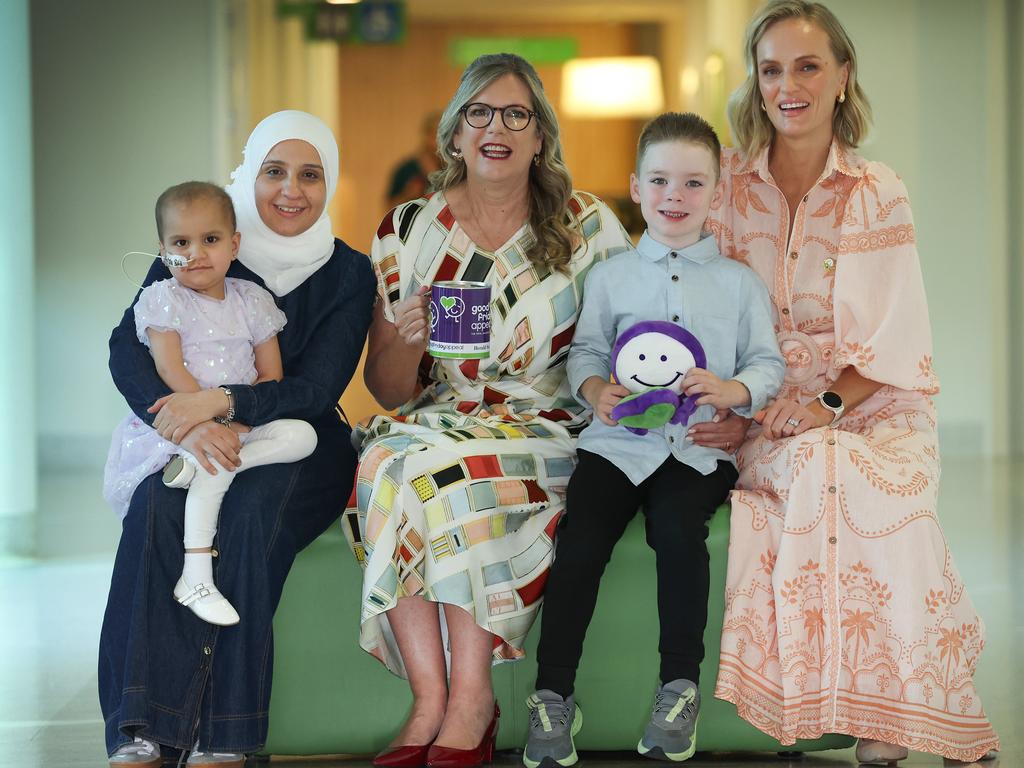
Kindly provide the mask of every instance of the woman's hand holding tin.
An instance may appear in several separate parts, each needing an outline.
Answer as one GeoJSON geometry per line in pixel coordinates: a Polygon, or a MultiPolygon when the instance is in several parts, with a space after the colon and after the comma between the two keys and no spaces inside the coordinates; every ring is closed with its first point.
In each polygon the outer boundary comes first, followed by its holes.
{"type": "Polygon", "coordinates": [[[431,289],[429,285],[419,287],[413,295],[399,302],[394,306],[395,326],[400,337],[407,346],[414,346],[425,347],[429,338],[430,330],[430,324],[429,293],[431,289]]]}

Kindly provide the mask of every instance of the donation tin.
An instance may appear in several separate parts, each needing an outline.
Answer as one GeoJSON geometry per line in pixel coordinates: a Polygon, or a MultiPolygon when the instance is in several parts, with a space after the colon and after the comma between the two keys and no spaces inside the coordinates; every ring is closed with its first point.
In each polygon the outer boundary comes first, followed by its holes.
{"type": "Polygon", "coordinates": [[[441,281],[432,284],[430,305],[431,317],[431,330],[427,351],[436,358],[469,359],[486,359],[490,352],[490,303],[491,289],[489,284],[481,282],[459,281],[441,281]]]}

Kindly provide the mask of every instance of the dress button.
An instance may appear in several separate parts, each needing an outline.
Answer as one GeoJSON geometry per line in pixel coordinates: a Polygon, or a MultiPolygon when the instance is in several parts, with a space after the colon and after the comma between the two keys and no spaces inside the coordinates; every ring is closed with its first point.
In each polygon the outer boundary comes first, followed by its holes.
{"type": "Polygon", "coordinates": [[[803,202],[807,202],[809,198],[808,194],[803,197],[803,202]]]}
{"type": "Polygon", "coordinates": [[[833,536],[830,536],[828,540],[829,543],[833,545],[837,543],[837,537],[833,536]]]}
{"type": "Polygon", "coordinates": [[[679,276],[677,275],[672,275],[671,279],[672,279],[673,282],[677,282],[679,280],[679,276]]]}
{"type": "Polygon", "coordinates": [[[828,440],[828,444],[831,445],[835,445],[836,442],[835,439],[831,438],[828,440]]]}
{"type": "Polygon", "coordinates": [[[673,315],[672,317],[672,321],[674,322],[678,322],[679,320],[679,315],[673,315]]]}
{"type": "Polygon", "coordinates": [[[830,494],[835,494],[837,489],[836,486],[829,486],[828,490],[830,494]]]}
{"type": "Polygon", "coordinates": [[[204,645],[203,650],[204,655],[209,656],[212,654],[212,650],[209,646],[205,646],[204,645]]]}
{"type": "Polygon", "coordinates": [[[790,253],[790,258],[793,259],[797,259],[798,257],[798,253],[794,251],[790,253]]]}
{"type": "Polygon", "coordinates": [[[783,315],[788,315],[790,314],[790,310],[788,308],[784,308],[781,310],[783,315]]]}

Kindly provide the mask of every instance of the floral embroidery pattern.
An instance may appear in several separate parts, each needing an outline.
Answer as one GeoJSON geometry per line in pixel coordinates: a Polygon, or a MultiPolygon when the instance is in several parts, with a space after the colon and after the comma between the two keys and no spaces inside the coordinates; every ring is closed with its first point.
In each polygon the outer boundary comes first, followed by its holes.
{"type": "Polygon", "coordinates": [[[778,337],[788,368],[781,396],[807,403],[849,366],[884,385],[831,428],[814,429],[785,440],[767,441],[754,428],[738,455],[739,479],[732,497],[732,524],[717,696],[735,704],[740,715],[784,744],[836,731],[895,743],[969,762],[999,745],[971,679],[984,643],[984,628],[960,581],[935,514],[939,468],[935,414],[929,395],[938,391],[912,217],[904,186],[892,171],[833,145],[823,177],[796,210],[790,235],[784,196],[767,178],[767,152],[746,160],[735,149],[723,152],[724,205],[708,221],[726,256],[741,257],[768,285],[779,317],[778,337]]]}

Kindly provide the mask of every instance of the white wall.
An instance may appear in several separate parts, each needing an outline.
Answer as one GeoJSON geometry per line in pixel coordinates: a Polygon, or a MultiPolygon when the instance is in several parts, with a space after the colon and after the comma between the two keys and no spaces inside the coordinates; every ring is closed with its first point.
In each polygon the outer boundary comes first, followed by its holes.
{"type": "MultiPolygon", "coordinates": [[[[155,250],[156,238],[152,205],[165,187],[192,178],[224,182],[213,125],[223,125],[222,105],[215,103],[217,4],[206,0],[91,0],[87,2],[32,0],[30,10],[35,155],[37,380],[44,394],[37,403],[42,463],[94,461],[97,445],[103,451],[113,427],[127,411],[107,372],[107,339],[136,290],[120,271],[120,256],[127,250],[155,250]]],[[[129,270],[141,278],[149,266],[145,259],[129,262],[129,270]]]]}
{"type": "Polygon", "coordinates": [[[4,108],[0,113],[0,146],[7,148],[8,183],[0,187],[0,348],[4,355],[4,374],[0,379],[0,553],[26,554],[32,550],[34,534],[33,522],[37,499],[34,405],[35,400],[32,310],[33,302],[32,158],[28,18],[28,0],[9,0],[0,5],[0,95],[4,108]]]}
{"type": "Polygon", "coordinates": [[[937,398],[943,454],[1006,453],[1008,442],[1007,279],[1009,275],[1006,147],[1007,141],[1005,4],[1000,0],[826,0],[846,27],[857,48],[862,82],[874,107],[875,127],[862,154],[889,164],[902,176],[910,193],[929,302],[935,348],[935,366],[943,387],[937,398]]]}

